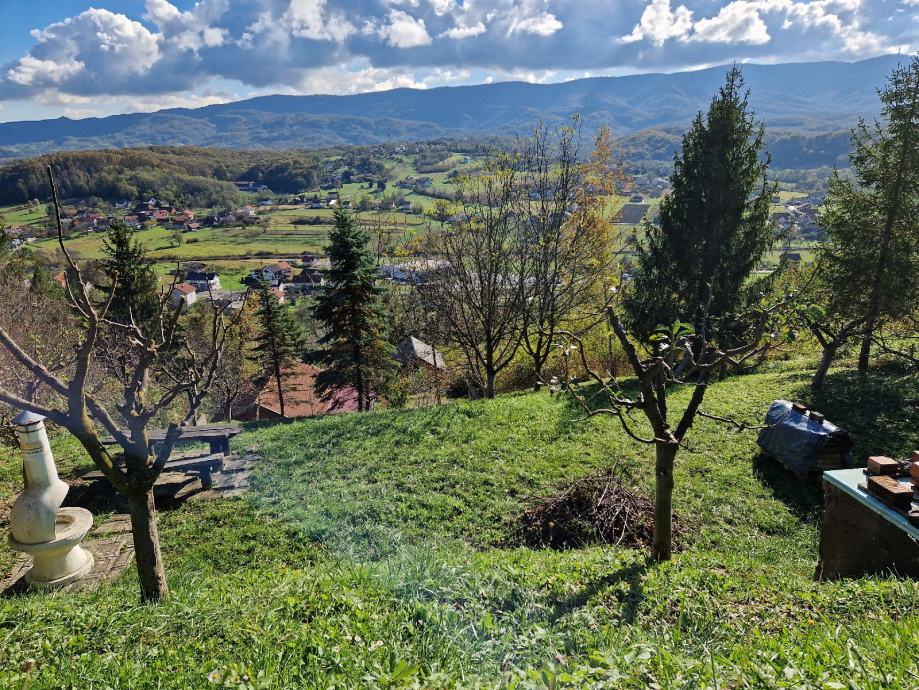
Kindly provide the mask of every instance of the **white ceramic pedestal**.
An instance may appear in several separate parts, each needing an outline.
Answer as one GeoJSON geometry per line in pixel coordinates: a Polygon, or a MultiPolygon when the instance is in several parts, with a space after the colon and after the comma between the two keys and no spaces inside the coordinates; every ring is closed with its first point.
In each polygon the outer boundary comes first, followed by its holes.
{"type": "Polygon", "coordinates": [[[39,587],[61,587],[81,578],[91,571],[94,560],[92,554],[81,548],[80,543],[92,527],[93,519],[91,512],[81,508],[60,508],[69,489],[68,485],[59,479],[42,417],[33,413],[23,412],[14,419],[23,456],[24,489],[11,508],[9,542],[12,549],[31,555],[33,559],[32,567],[25,575],[26,582],[39,587]]]}
{"type": "Polygon", "coordinates": [[[94,563],[93,555],[79,545],[93,525],[93,515],[83,508],[62,508],[57,511],[55,537],[52,541],[35,544],[22,544],[10,536],[9,542],[12,549],[29,554],[33,559],[32,567],[25,575],[26,581],[33,586],[42,587],[62,587],[83,577],[90,572],[94,563]]]}

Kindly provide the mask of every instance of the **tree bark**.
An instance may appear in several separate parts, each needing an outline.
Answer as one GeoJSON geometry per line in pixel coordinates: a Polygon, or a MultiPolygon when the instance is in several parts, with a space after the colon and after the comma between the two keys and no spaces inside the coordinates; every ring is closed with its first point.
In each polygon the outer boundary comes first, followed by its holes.
{"type": "Polygon", "coordinates": [[[874,332],[876,320],[872,311],[866,324],[858,361],[858,371],[862,374],[867,373],[869,367],[873,333],[874,332]]]}
{"type": "Polygon", "coordinates": [[[674,483],[673,473],[675,460],[678,447],[675,443],[656,443],[655,488],[655,507],[653,557],[659,562],[670,560],[672,549],[672,498],[674,483]]]}
{"type": "Polygon", "coordinates": [[[488,399],[495,399],[495,382],[496,376],[495,372],[490,370],[486,372],[486,388],[484,392],[484,397],[488,399]]]}
{"type": "Polygon", "coordinates": [[[127,498],[131,521],[137,571],[140,585],[141,599],[142,603],[156,603],[168,597],[168,587],[158,537],[153,489],[151,488],[145,492],[128,494],[127,498]]]}
{"type": "Polygon", "coordinates": [[[811,387],[814,390],[821,390],[823,386],[826,376],[836,353],[836,346],[828,345],[823,348],[821,360],[819,365],[812,380],[811,387]]]}

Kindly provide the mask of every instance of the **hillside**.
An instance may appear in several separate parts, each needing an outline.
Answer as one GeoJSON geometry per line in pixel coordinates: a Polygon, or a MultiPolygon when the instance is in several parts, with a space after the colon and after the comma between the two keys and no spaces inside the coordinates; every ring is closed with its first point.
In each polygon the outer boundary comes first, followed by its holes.
{"type": "MultiPolygon", "coordinates": [[[[530,495],[549,493],[560,483],[615,464],[633,486],[648,491],[653,463],[650,451],[629,441],[609,418],[580,419],[576,410],[544,392],[409,411],[392,410],[252,427],[237,442],[262,456],[250,493],[241,498],[188,503],[159,516],[172,599],[155,607],[139,606],[134,572],[94,594],[0,598],[0,686],[24,687],[20,666],[29,657],[38,662],[29,687],[476,688],[905,688],[915,686],[915,657],[906,652],[919,640],[919,602],[914,582],[889,578],[814,582],[821,493],[758,457],[754,433],[739,434],[700,419],[678,463],[674,506],[692,536],[671,564],[655,565],[633,548],[594,546],[556,551],[515,546],[514,523],[530,495]]],[[[809,401],[854,434],[857,458],[879,451],[901,454],[912,448],[917,380],[891,371],[875,371],[867,384],[843,368],[830,376],[822,398],[809,401]]],[[[775,396],[807,398],[807,370],[786,364],[770,372],[729,379],[710,388],[707,411],[755,421],[775,396]]],[[[0,448],[0,501],[18,489],[19,459],[0,448]]],[[[54,446],[65,477],[84,461],[65,438],[54,446]]],[[[0,565],[8,569],[11,555],[5,543],[0,548],[0,565]]]]}
{"type": "MultiPolygon", "coordinates": [[[[311,148],[487,134],[512,135],[522,132],[538,119],[558,123],[579,112],[588,128],[610,123],[618,134],[625,135],[652,128],[683,128],[723,82],[725,66],[691,72],[580,79],[558,84],[504,83],[419,90],[404,89],[344,96],[266,96],[227,104],[77,120],[65,118],[35,122],[0,123],[0,157],[20,157],[61,150],[177,144],[239,148],[311,148]]],[[[875,90],[900,58],[888,56],[853,63],[833,62],[744,66],[744,73],[752,93],[752,105],[770,129],[813,135],[842,130],[852,126],[859,116],[871,116],[878,110],[875,90]]]]}

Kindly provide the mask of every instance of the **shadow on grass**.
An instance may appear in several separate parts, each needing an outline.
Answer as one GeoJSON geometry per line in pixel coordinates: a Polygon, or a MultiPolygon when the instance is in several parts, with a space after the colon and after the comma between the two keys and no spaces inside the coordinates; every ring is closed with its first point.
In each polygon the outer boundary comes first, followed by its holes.
{"type": "Polygon", "coordinates": [[[775,499],[786,505],[801,522],[808,523],[816,523],[819,519],[823,503],[822,492],[818,483],[799,477],[782,467],[780,463],[764,454],[760,453],[754,459],[752,463],[754,477],[769,490],[775,499]]]}
{"type": "Polygon", "coordinates": [[[829,375],[822,390],[815,392],[805,385],[795,392],[808,406],[821,412],[831,421],[849,432],[854,443],[852,460],[856,466],[864,466],[868,455],[879,454],[904,457],[919,446],[919,378],[913,373],[894,366],[873,368],[866,376],[860,376],[856,370],[835,371],[829,375]]]}
{"type": "Polygon", "coordinates": [[[600,593],[617,585],[626,585],[621,588],[615,588],[611,593],[622,606],[621,621],[627,624],[635,623],[644,595],[643,580],[648,571],[652,561],[646,558],[641,561],[624,566],[618,570],[591,581],[583,589],[555,603],[549,616],[549,621],[554,624],[567,615],[582,607],[600,593]]]}

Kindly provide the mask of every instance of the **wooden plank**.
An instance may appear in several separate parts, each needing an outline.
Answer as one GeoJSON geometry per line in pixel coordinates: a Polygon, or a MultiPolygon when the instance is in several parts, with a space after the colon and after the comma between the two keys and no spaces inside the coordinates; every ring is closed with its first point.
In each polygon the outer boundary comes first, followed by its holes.
{"type": "MultiPolygon", "coordinates": [[[[179,438],[185,441],[231,438],[242,432],[240,425],[226,424],[206,425],[182,428],[179,438]]],[[[151,429],[148,433],[148,438],[151,443],[161,442],[166,439],[167,429],[151,429]]],[[[113,437],[107,436],[100,441],[106,445],[113,445],[117,442],[113,437]]]]}

